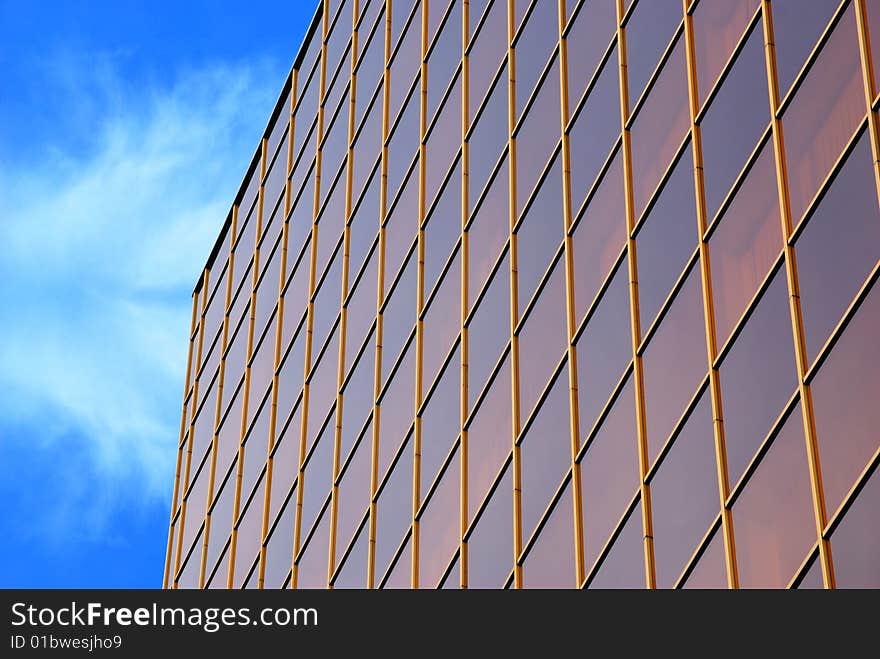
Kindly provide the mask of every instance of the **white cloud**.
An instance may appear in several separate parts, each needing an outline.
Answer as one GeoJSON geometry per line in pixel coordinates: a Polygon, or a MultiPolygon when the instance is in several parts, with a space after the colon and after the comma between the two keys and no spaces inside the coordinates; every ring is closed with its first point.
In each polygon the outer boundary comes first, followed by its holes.
{"type": "Polygon", "coordinates": [[[147,500],[168,496],[172,480],[185,364],[191,289],[215,239],[280,86],[283,67],[271,62],[219,65],[183,72],[166,88],[140,88],[122,77],[110,59],[91,69],[80,62],[57,64],[56,101],[70,104],[71,113],[90,118],[92,132],[90,149],[67,149],[61,135],[56,142],[38,146],[21,167],[8,158],[0,178],[0,372],[0,416],[32,430],[33,437],[1,437],[0,441],[28,441],[36,447],[59,449],[60,438],[71,432],[89,438],[98,502],[116,490],[134,490],[147,500]]]}

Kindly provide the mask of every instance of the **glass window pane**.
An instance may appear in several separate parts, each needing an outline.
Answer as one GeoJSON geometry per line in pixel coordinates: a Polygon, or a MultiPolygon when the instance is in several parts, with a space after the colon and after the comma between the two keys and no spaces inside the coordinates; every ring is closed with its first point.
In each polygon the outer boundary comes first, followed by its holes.
{"type": "Polygon", "coordinates": [[[676,29],[682,21],[683,13],[681,3],[676,0],[650,0],[637,4],[626,23],[626,44],[630,107],[633,107],[645,88],[662,55],[675,33],[676,29]]]}
{"type": "MultiPolygon", "coordinates": [[[[468,121],[472,123],[478,109],[485,97],[489,86],[494,78],[507,51],[507,3],[502,0],[495,0],[473,41],[468,53],[469,75],[469,90],[470,104],[468,121]]],[[[474,3],[471,3],[470,20],[480,19],[474,3]]],[[[501,84],[506,91],[507,86],[505,69],[501,84]]]]}
{"type": "Polygon", "coordinates": [[[772,142],[767,141],[710,238],[712,289],[714,305],[716,338],[719,348],[725,344],[734,326],[739,320],[782,248],[774,157],[772,142]]]}
{"type": "Polygon", "coordinates": [[[631,376],[620,392],[589,447],[581,463],[583,532],[586,570],[590,571],[638,487],[639,474],[638,444],[633,383],[631,376]]]}
{"type": "Polygon", "coordinates": [[[624,246],[626,235],[626,219],[621,151],[619,149],[602,179],[596,192],[588,203],[572,234],[572,245],[574,257],[575,318],[579,323],[624,246]]]}
{"type": "Polygon", "coordinates": [[[871,48],[874,76],[874,87],[872,95],[876,95],[877,91],[880,86],[880,7],[875,3],[871,3],[870,6],[866,2],[867,22],[867,29],[869,33],[869,40],[871,44],[871,48]]]}
{"type": "Polygon", "coordinates": [[[522,245],[522,249],[518,250],[518,312],[521,319],[537,287],[562,243],[565,226],[562,203],[561,158],[557,156],[540,186],[535,199],[517,230],[518,245],[522,245]]]}
{"type": "Polygon", "coordinates": [[[380,190],[379,185],[381,177],[377,170],[371,178],[362,197],[361,197],[350,221],[349,240],[349,269],[348,290],[351,291],[356,277],[360,272],[373,247],[379,227],[379,214],[380,190]]]}
{"type": "Polygon", "coordinates": [[[262,524],[264,505],[263,488],[258,485],[254,494],[243,513],[237,528],[235,565],[234,572],[234,585],[239,588],[248,577],[254,558],[259,556],[259,550],[261,542],[262,524]]]}
{"type": "MultiPolygon", "coordinates": [[[[571,196],[575,211],[581,205],[619,136],[621,128],[618,72],[619,66],[616,49],[603,66],[585,104],[576,118],[569,133],[571,181],[571,196]]],[[[571,110],[575,108],[576,99],[570,98],[571,110]]],[[[572,60],[569,52],[569,68],[572,60]]]]}
{"type": "Polygon", "coordinates": [[[328,576],[328,554],[330,523],[330,510],[327,506],[298,563],[297,582],[297,589],[322,589],[327,588],[328,576]]]}
{"type": "Polygon", "coordinates": [[[362,436],[350,461],[345,467],[337,492],[336,549],[336,562],[340,560],[367,509],[370,496],[371,459],[372,451],[372,427],[370,424],[362,436]]]}
{"type": "Polygon", "coordinates": [[[461,323],[461,262],[460,255],[456,253],[424,315],[423,322],[423,332],[422,377],[422,391],[426,392],[434,381],[454,341],[459,334],[461,323]]]}
{"type": "Polygon", "coordinates": [[[522,517],[523,543],[528,540],[561,482],[571,463],[570,418],[568,400],[568,381],[564,368],[557,377],[520,444],[522,484],[522,517]]]}
{"type": "Polygon", "coordinates": [[[509,257],[505,256],[492,278],[485,295],[473,315],[468,326],[468,409],[473,409],[474,404],[484,387],[503,350],[507,346],[510,336],[510,320],[509,257]]]}
{"type": "Polygon", "coordinates": [[[813,405],[826,506],[829,515],[834,513],[880,444],[880,407],[876,404],[880,399],[880,343],[877,339],[877,329],[880,325],[880,286],[876,282],[812,383],[813,405]]]}
{"type": "Polygon", "coordinates": [[[688,108],[687,73],[684,48],[684,39],[679,39],[646,100],[640,109],[631,129],[634,217],[638,219],[681,143],[689,126],[690,121],[688,108]],[[664,126],[666,130],[658,131],[656,126],[664,126]]]}
{"type": "Polygon", "coordinates": [[[727,589],[726,564],[722,531],[718,528],[715,532],[693,570],[687,578],[683,585],[685,589],[727,589]]]}
{"type": "MultiPolygon", "coordinates": [[[[800,221],[809,203],[852,135],[859,121],[866,114],[855,20],[852,4],[850,5],[797,92],[795,97],[783,116],[792,223],[795,227],[800,221]]],[[[799,24],[796,30],[803,32],[803,27],[799,24]]],[[[804,13],[798,10],[799,17],[804,13]]]]}
{"type": "Polygon", "coordinates": [[[733,183],[770,121],[769,102],[765,101],[767,92],[766,69],[761,22],[755,26],[701,122],[702,149],[707,222],[714,217],[733,183]]]}
{"type": "Polygon", "coordinates": [[[383,310],[382,339],[382,383],[387,382],[387,378],[397,362],[398,357],[409,338],[416,322],[417,286],[417,270],[418,266],[417,251],[413,250],[410,255],[402,274],[395,286],[383,310]]]}
{"type": "MultiPolygon", "coordinates": [[[[418,66],[421,61],[421,13],[417,8],[415,17],[408,25],[399,45],[394,41],[392,47],[392,60],[390,66],[390,93],[388,111],[389,119],[393,122],[396,118],[415,78],[418,78],[418,66]]],[[[392,9],[392,23],[396,22],[399,17],[400,7],[392,9]]],[[[407,103],[413,104],[411,99],[415,98],[415,107],[419,105],[417,97],[411,97],[407,103]]]]}
{"type": "MultiPolygon", "coordinates": [[[[559,64],[557,57],[536,93],[536,98],[525,114],[515,136],[517,153],[522,155],[516,161],[516,188],[517,214],[521,213],[537,184],[541,174],[561,138],[560,113],[559,64]],[[553,126],[560,126],[556,131],[553,126]]],[[[498,117],[507,115],[496,115],[491,118],[495,123],[502,124],[498,117]]]]}
{"type": "MultiPolygon", "coordinates": [[[[377,507],[374,566],[377,584],[386,572],[395,552],[399,546],[412,520],[413,462],[413,442],[410,436],[378,498],[377,507]]],[[[409,574],[409,566],[407,562],[407,575],[409,574]]]]}
{"type": "Polygon", "coordinates": [[[558,37],[558,20],[556,3],[538,2],[526,20],[514,44],[516,55],[516,116],[521,116],[527,102],[556,45],[558,37]]]}
{"type": "MultiPolygon", "coordinates": [[[[431,51],[428,56],[427,121],[431,122],[438,104],[450,83],[453,73],[461,60],[462,14],[462,7],[457,2],[448,13],[447,2],[431,3],[428,7],[429,19],[433,27],[432,36],[441,21],[445,19],[441,32],[437,39],[429,38],[431,51]]],[[[460,106],[459,102],[459,128],[460,126],[460,106]]]]}
{"type": "Polygon", "coordinates": [[[400,119],[396,125],[392,125],[392,132],[388,141],[388,154],[387,191],[389,199],[394,199],[402,185],[413,161],[417,156],[419,142],[421,137],[420,132],[419,99],[416,85],[413,89],[401,114],[400,119]]]}
{"type": "Polygon", "coordinates": [[[461,165],[459,161],[443,189],[430,214],[425,230],[424,281],[425,296],[430,295],[461,233],[461,165]]]}
{"type": "Polygon", "coordinates": [[[797,387],[797,378],[784,268],[780,268],[720,367],[720,379],[722,391],[725,437],[729,478],[731,487],[737,483],[797,387]]]}
{"type": "Polygon", "coordinates": [[[811,566],[798,584],[796,588],[800,590],[813,589],[821,589],[824,587],[820,561],[817,556],[816,558],[814,558],[811,566]]]}
{"type": "Polygon", "coordinates": [[[435,588],[439,583],[459,543],[460,520],[459,516],[460,502],[460,454],[457,448],[419,520],[419,588],[435,588]]]}
{"type": "Polygon", "coordinates": [[[817,541],[811,498],[811,492],[800,405],[796,405],[733,506],[733,513],[739,581],[741,586],[762,588],[783,587],[789,583],[810,547],[817,541]]]}
{"type": "MultiPolygon", "coordinates": [[[[341,434],[340,457],[345,459],[359,435],[367,416],[372,412],[374,397],[375,360],[375,352],[372,345],[368,345],[360,357],[343,389],[342,425],[341,434]]],[[[374,337],[371,331],[370,340],[374,337]]]]}
{"type": "Polygon", "coordinates": [[[378,474],[381,479],[414,420],[415,413],[414,409],[415,343],[413,340],[405,352],[399,367],[380,399],[380,429],[378,474]]]}
{"type": "MultiPolygon", "coordinates": [[[[230,534],[235,493],[235,482],[237,467],[235,463],[225,473],[218,468],[216,476],[218,482],[223,482],[223,477],[227,478],[217,496],[210,512],[210,530],[208,546],[206,554],[207,574],[212,570],[230,534]]],[[[222,586],[225,587],[225,580],[222,586]]]]}
{"type": "Polygon", "coordinates": [[[522,422],[527,419],[564,352],[568,340],[565,310],[565,276],[563,259],[559,259],[549,277],[519,335],[520,381],[519,397],[522,422]]]}
{"type": "Polygon", "coordinates": [[[510,228],[508,188],[509,182],[506,156],[477,211],[475,218],[468,228],[468,309],[472,308],[475,301],[482,289],[486,279],[497,261],[498,255],[507,241],[510,228]]]}
{"type": "MultiPolygon", "coordinates": [[[[699,92],[700,106],[712,88],[760,3],[756,0],[701,0],[693,13],[693,21],[696,69],[699,92]]],[[[759,20],[757,32],[761,32],[761,24],[759,20]]],[[[766,85],[762,92],[766,94],[766,85]]]]}
{"type": "MultiPolygon", "coordinates": [[[[582,4],[567,34],[569,103],[572,108],[580,99],[602,56],[608,47],[616,31],[617,17],[615,0],[590,0],[582,4]]],[[[571,11],[577,3],[568,3],[571,11]]],[[[619,117],[619,99],[618,99],[617,113],[619,117]]]]}
{"type": "Polygon", "coordinates": [[[432,393],[421,416],[420,491],[420,500],[423,500],[434,481],[460,430],[459,404],[460,400],[460,358],[457,348],[440,376],[436,387],[432,393]]]}
{"type": "Polygon", "coordinates": [[[469,183],[468,208],[473,209],[508,141],[508,125],[506,121],[499,121],[498,117],[507,117],[507,70],[505,65],[489,97],[468,138],[469,148],[469,168],[468,175],[469,183]]]}
{"type": "Polygon", "coordinates": [[[639,589],[645,587],[645,570],[644,547],[642,532],[642,519],[641,506],[637,504],[624,522],[623,527],[611,548],[609,553],[604,559],[596,575],[590,583],[589,588],[594,589],[639,589]]]}
{"type": "MultiPolygon", "coordinates": [[[[273,452],[273,468],[271,482],[271,493],[269,518],[270,522],[275,519],[288,491],[289,491],[298,472],[300,437],[300,413],[298,409],[292,420],[286,427],[282,435],[276,440],[273,452]]],[[[277,427],[280,428],[283,420],[277,420],[277,427]]]]}
{"type": "Polygon", "coordinates": [[[390,213],[385,229],[386,233],[385,254],[384,294],[386,298],[405,259],[415,241],[418,229],[418,167],[415,167],[390,213]]]}
{"type": "Polygon", "coordinates": [[[693,182],[693,166],[687,148],[682,154],[636,235],[636,241],[639,282],[638,286],[640,318],[643,333],[648,330],[697,246],[698,230],[693,182]]]}
{"type": "Polygon", "coordinates": [[[308,447],[310,447],[324,422],[331,407],[335,402],[338,389],[337,377],[338,373],[338,333],[333,332],[318,363],[313,369],[309,377],[310,383],[308,406],[307,433],[308,447]]]}
{"type": "MultiPolygon", "coordinates": [[[[513,566],[514,543],[513,514],[513,486],[510,466],[505,471],[467,542],[468,572],[468,588],[473,589],[489,588],[493,589],[502,587],[513,566]]],[[[468,490],[469,508],[474,509],[470,501],[477,495],[482,500],[483,495],[468,490]]],[[[469,468],[472,466],[469,459],[469,468]]]]}
{"type": "Polygon", "coordinates": [[[512,435],[510,393],[511,389],[509,358],[505,358],[504,362],[499,370],[467,429],[468,435],[468,523],[472,519],[511,449],[512,435]]]}
{"type": "Polygon", "coordinates": [[[579,414],[581,441],[591,429],[623,374],[625,369],[632,359],[632,348],[630,326],[629,289],[626,263],[623,263],[618,269],[583,332],[577,340],[578,392],[579,414]]]}
{"type": "Polygon", "coordinates": [[[279,374],[277,409],[278,420],[282,421],[289,415],[303,387],[304,340],[306,332],[302,330],[294,340],[287,353],[282,358],[279,374]]]}
{"type": "Polygon", "coordinates": [[[461,117],[461,85],[457,76],[449,95],[440,110],[435,122],[431,128],[426,140],[425,193],[426,207],[431,203],[437,194],[451,166],[459,151],[462,140],[461,117]]]}
{"type": "Polygon", "coordinates": [[[648,454],[649,464],[652,464],[708,370],[699,267],[693,267],[644,352],[643,359],[648,454]]]}
{"type": "Polygon", "coordinates": [[[369,523],[365,523],[361,528],[351,550],[346,559],[333,585],[335,589],[365,589],[367,585],[367,576],[369,540],[369,523]]]}
{"type": "Polygon", "coordinates": [[[710,394],[705,391],[651,480],[651,498],[656,579],[658,588],[673,587],[719,510],[719,491],[717,483],[711,400],[710,394]]]}
{"type": "Polygon", "coordinates": [[[313,353],[322,348],[340,313],[342,281],[343,250],[340,244],[330,265],[324,277],[320,282],[320,287],[316,292],[314,300],[312,328],[312,347],[313,353]]]}
{"type": "Polygon", "coordinates": [[[880,257],[880,215],[873,171],[873,159],[867,133],[862,136],[806,225],[796,244],[799,282],[807,353],[812,359],[816,356],[880,257]]]}
{"type": "Polygon", "coordinates": [[[551,512],[535,543],[530,550],[523,565],[523,584],[525,588],[570,588],[578,586],[575,565],[574,531],[573,527],[571,482],[569,482],[551,512]]]}
{"type": "Polygon", "coordinates": [[[384,589],[411,589],[411,568],[412,564],[411,545],[411,538],[407,537],[406,541],[397,560],[391,569],[387,579],[381,587],[384,589]]]}
{"type": "Polygon", "coordinates": [[[775,47],[780,97],[785,96],[815,45],[840,3],[836,0],[813,0],[807,3],[800,0],[774,0],[772,7],[775,47]]]}
{"type": "Polygon", "coordinates": [[[880,470],[876,469],[842,521],[831,537],[836,584],[838,588],[880,588],[880,526],[877,522],[877,511],[880,504],[880,470]]]}
{"type": "MultiPolygon", "coordinates": [[[[358,281],[354,283],[355,288],[346,305],[346,345],[345,366],[348,370],[365,342],[371,340],[366,336],[374,326],[376,315],[376,297],[378,258],[378,242],[375,242],[363,272],[358,281]]],[[[369,345],[368,350],[373,348],[369,345]]]]}
{"type": "Polygon", "coordinates": [[[269,589],[280,588],[290,569],[292,561],[293,541],[296,501],[296,492],[295,487],[287,498],[287,493],[279,492],[276,496],[286,504],[266,544],[266,553],[264,573],[264,588],[269,589]]]}
{"type": "Polygon", "coordinates": [[[304,466],[304,476],[302,481],[303,491],[301,514],[302,518],[301,532],[303,539],[310,530],[331,489],[334,445],[334,425],[331,421],[324,428],[304,466]]]}

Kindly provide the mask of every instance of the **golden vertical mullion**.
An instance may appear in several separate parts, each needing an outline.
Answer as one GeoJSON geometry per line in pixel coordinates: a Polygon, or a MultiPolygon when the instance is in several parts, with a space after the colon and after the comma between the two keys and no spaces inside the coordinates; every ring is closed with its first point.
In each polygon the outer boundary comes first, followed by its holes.
{"type": "Polygon", "coordinates": [[[567,44],[564,36],[567,19],[566,0],[558,0],[558,30],[560,61],[560,108],[561,132],[563,216],[564,230],[564,250],[566,286],[567,346],[568,360],[572,488],[574,544],[576,586],[580,586],[585,577],[581,491],[581,477],[580,464],[577,460],[580,433],[579,427],[577,355],[575,340],[577,321],[575,316],[574,267],[573,242],[569,231],[572,221],[572,210],[570,177],[571,169],[569,136],[565,129],[569,120],[568,67],[567,44]]]}
{"type": "Polygon", "coordinates": [[[198,303],[198,296],[193,294],[190,329],[188,335],[188,352],[184,391],[183,389],[181,420],[178,439],[177,452],[171,511],[170,515],[165,566],[163,574],[163,589],[167,589],[169,584],[169,575],[171,571],[171,564],[173,556],[172,551],[174,544],[174,534],[175,526],[174,517],[177,510],[180,493],[180,487],[181,465],[183,453],[182,444],[184,435],[186,431],[187,409],[187,398],[192,370],[193,342],[192,336],[195,330],[195,326],[198,303]]]}
{"type": "Polygon", "coordinates": [[[633,230],[635,223],[634,212],[631,146],[631,135],[627,126],[629,118],[627,55],[625,29],[621,24],[624,16],[624,0],[617,0],[617,12],[618,26],[617,30],[620,76],[619,82],[621,110],[621,116],[627,238],[627,253],[630,301],[634,391],[635,396],[640,478],[640,503],[642,511],[646,588],[656,588],[653,549],[653,535],[650,504],[650,488],[646,481],[648,469],[648,459],[642,358],[638,350],[641,337],[636,246],[633,230]]]}
{"type": "Polygon", "coordinates": [[[230,227],[228,264],[226,270],[226,289],[224,295],[224,312],[219,349],[220,359],[218,370],[218,387],[212,432],[212,441],[205,514],[205,529],[203,534],[202,553],[200,562],[198,583],[200,588],[204,587],[207,554],[211,527],[211,516],[208,511],[213,498],[214,486],[216,479],[216,461],[219,450],[219,438],[218,429],[224,405],[223,398],[223,392],[225,377],[225,352],[227,345],[230,319],[228,311],[231,304],[232,289],[233,283],[232,250],[237,232],[237,206],[233,206],[232,221],[230,227]]]}
{"type": "Polygon", "coordinates": [[[713,415],[713,432],[716,460],[716,471],[720,504],[728,588],[738,588],[738,574],[736,565],[732,518],[732,512],[726,505],[730,492],[726,452],[720,379],[718,369],[713,368],[717,355],[717,350],[709,248],[705,235],[707,224],[703,170],[701,127],[696,121],[699,111],[699,102],[693,24],[692,15],[688,14],[688,0],[683,0],[687,70],[696,209],[699,244],[699,257],[703,295],[704,323],[709,371],[709,386],[713,415]]]}
{"type": "Polygon", "coordinates": [[[468,332],[465,322],[468,312],[469,243],[468,233],[465,229],[469,212],[468,197],[469,147],[465,137],[468,131],[469,99],[469,63],[466,49],[469,41],[469,0],[462,0],[462,24],[461,129],[462,133],[461,154],[461,258],[460,281],[460,428],[461,441],[460,446],[460,551],[459,555],[460,577],[459,585],[463,589],[468,588],[468,557],[467,544],[464,539],[468,523],[468,455],[469,451],[468,434],[465,425],[468,413],[468,332]]]}
{"type": "Polygon", "coordinates": [[[423,226],[425,211],[426,146],[425,141],[426,127],[428,71],[426,62],[429,0],[421,0],[420,81],[419,158],[418,224],[417,243],[418,261],[417,265],[416,322],[416,357],[414,397],[414,453],[413,476],[412,509],[413,543],[411,555],[411,588],[419,588],[419,523],[416,517],[420,502],[421,419],[418,414],[422,399],[424,329],[422,315],[424,304],[424,277],[425,235],[423,226]]]}
{"type": "MultiPolygon", "coordinates": [[[[343,401],[342,386],[346,369],[345,358],[346,346],[347,310],[344,304],[348,294],[350,235],[350,217],[352,208],[353,162],[354,150],[352,146],[355,128],[356,78],[355,68],[358,55],[358,32],[359,0],[353,0],[352,8],[351,61],[349,83],[349,108],[347,132],[347,145],[344,214],[342,278],[341,286],[337,384],[333,460],[331,490],[331,514],[328,571],[328,585],[332,588],[330,581],[335,570],[335,558],[337,539],[338,497],[338,487],[337,483],[341,459],[341,444],[343,401]]],[[[343,537],[342,541],[349,540],[343,537]]]]}
{"type": "Polygon", "coordinates": [[[309,385],[308,378],[311,368],[314,309],[313,297],[316,285],[316,276],[318,232],[317,218],[320,207],[320,194],[322,155],[321,145],[324,134],[324,99],[326,91],[327,39],[329,31],[329,0],[322,0],[322,38],[319,72],[319,87],[316,130],[315,180],[313,199],[313,223],[311,229],[311,246],[304,361],[304,374],[302,394],[302,406],[298,468],[299,487],[297,489],[297,499],[290,587],[297,588],[298,566],[296,559],[301,547],[301,516],[304,486],[304,469],[303,465],[306,455],[309,408],[309,385]]]}
{"type": "Polygon", "coordinates": [[[386,230],[383,225],[387,210],[387,188],[388,156],[387,141],[389,129],[390,77],[391,32],[391,19],[394,0],[386,0],[385,13],[382,123],[380,199],[378,230],[379,235],[378,250],[375,343],[371,464],[370,507],[367,587],[371,589],[375,587],[375,553],[377,509],[376,496],[378,487],[379,432],[381,417],[381,410],[378,402],[381,388],[382,360],[382,341],[383,319],[381,311],[384,297],[384,277],[386,230]]]}
{"type": "MultiPolygon", "coordinates": [[[[871,50],[871,39],[870,39],[865,0],[855,0],[856,16],[866,102],[869,126],[869,135],[872,149],[874,178],[878,193],[878,200],[880,200],[880,129],[877,115],[872,109],[872,104],[875,93],[877,72],[874,71],[871,50]]],[[[880,43],[874,45],[874,49],[880,47],[880,43]]]]}
{"type": "MultiPolygon", "coordinates": [[[[199,294],[200,300],[198,307],[199,327],[198,331],[195,366],[193,370],[196,375],[193,384],[193,390],[191,398],[191,408],[188,421],[189,435],[186,444],[186,454],[183,480],[182,497],[186,493],[189,483],[192,455],[194,421],[198,404],[199,382],[199,373],[202,355],[204,330],[204,312],[206,307],[209,282],[209,270],[205,268],[202,275],[202,282],[199,294]]],[[[180,515],[178,519],[177,540],[176,539],[177,548],[172,580],[174,589],[178,588],[177,579],[177,574],[180,569],[182,545],[187,507],[186,499],[182,498],[180,515]]]]}
{"type": "Polygon", "coordinates": [[[283,291],[286,280],[289,228],[288,216],[292,191],[290,177],[293,164],[294,120],[294,112],[297,101],[297,92],[298,70],[292,69],[289,106],[286,110],[288,123],[288,140],[286,158],[284,199],[283,210],[284,210],[282,231],[276,321],[276,328],[274,346],[270,418],[262,521],[261,525],[260,550],[257,578],[257,589],[264,589],[266,553],[265,541],[269,530],[272,489],[273,465],[272,452],[274,448],[277,423],[277,407],[279,382],[278,371],[281,357],[284,301],[283,291]]]}
{"type": "Polygon", "coordinates": [[[514,587],[521,590],[523,573],[519,560],[522,549],[522,530],[521,497],[522,490],[520,449],[517,442],[520,431],[519,370],[519,353],[516,329],[518,322],[518,290],[517,237],[514,231],[517,217],[516,188],[516,140],[513,133],[516,119],[515,94],[515,50],[513,46],[513,40],[515,33],[515,0],[507,0],[508,104],[508,132],[509,184],[508,188],[509,202],[510,295],[511,378],[512,434],[513,468],[514,554],[514,587]]]}
{"type": "Polygon", "coordinates": [[[808,364],[798,281],[798,273],[794,246],[789,243],[793,225],[789,197],[787,171],[784,147],[784,135],[782,122],[778,115],[779,103],[778,77],[776,64],[774,32],[770,0],[762,0],[762,16],[772,131],[780,211],[781,226],[785,245],[784,250],[785,266],[795,355],[798,372],[798,384],[811,486],[813,509],[819,546],[819,556],[825,588],[835,588],[835,582],[830,543],[823,535],[827,520],[813,411],[811,388],[805,380],[808,364]]]}
{"type": "Polygon", "coordinates": [[[237,536],[236,522],[240,513],[245,449],[243,443],[248,425],[250,389],[250,361],[252,356],[255,318],[256,290],[259,274],[259,246],[262,230],[262,219],[264,203],[264,182],[267,164],[267,139],[263,137],[260,144],[260,162],[259,171],[260,183],[258,191],[256,225],[251,278],[250,304],[248,315],[248,328],[244,377],[242,396],[242,414],[240,427],[235,489],[231,527],[231,535],[227,581],[227,588],[231,589],[234,585],[237,536]]]}

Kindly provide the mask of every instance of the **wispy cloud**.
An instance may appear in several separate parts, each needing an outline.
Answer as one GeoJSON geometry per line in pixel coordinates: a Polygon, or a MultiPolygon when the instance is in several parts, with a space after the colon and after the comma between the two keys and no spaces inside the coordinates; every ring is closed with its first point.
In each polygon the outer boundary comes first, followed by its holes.
{"type": "Polygon", "coordinates": [[[67,103],[71,114],[90,125],[89,144],[72,146],[61,139],[36,146],[32,154],[4,154],[0,178],[0,339],[0,442],[22,443],[63,457],[65,437],[84,437],[87,459],[81,463],[84,486],[69,492],[74,499],[95,502],[79,519],[92,519],[97,528],[119,498],[166,502],[173,472],[190,312],[189,292],[213,242],[275,96],[284,67],[271,61],[216,65],[179,73],[171,84],[152,86],[125,80],[111,56],[92,66],[72,59],[45,65],[56,103],[67,103]]]}

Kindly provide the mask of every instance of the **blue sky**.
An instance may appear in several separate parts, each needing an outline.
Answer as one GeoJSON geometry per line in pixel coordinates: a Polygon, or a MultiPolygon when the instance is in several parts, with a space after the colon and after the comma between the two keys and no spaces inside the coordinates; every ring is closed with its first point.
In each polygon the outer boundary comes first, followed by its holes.
{"type": "Polygon", "coordinates": [[[315,0],[227,2],[62,1],[30,2],[0,0],[0,373],[0,537],[0,587],[161,587],[181,399],[192,287],[217,234],[316,6],[315,0]]]}

